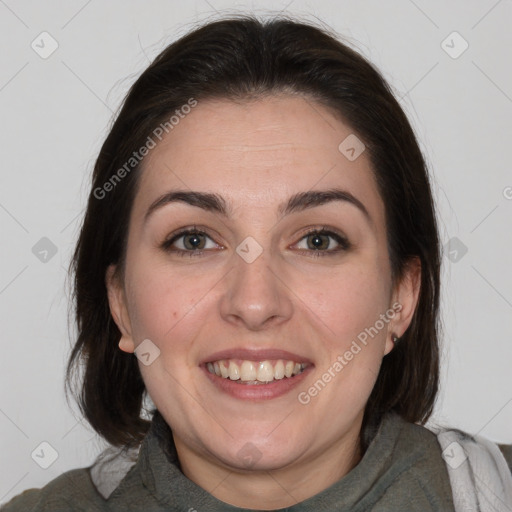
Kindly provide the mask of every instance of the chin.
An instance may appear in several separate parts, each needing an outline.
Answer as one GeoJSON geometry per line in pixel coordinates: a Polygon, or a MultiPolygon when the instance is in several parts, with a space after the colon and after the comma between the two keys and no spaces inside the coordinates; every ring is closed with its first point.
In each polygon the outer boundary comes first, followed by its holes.
{"type": "Polygon", "coordinates": [[[236,441],[230,438],[221,451],[218,442],[213,446],[208,446],[211,442],[211,437],[206,444],[208,451],[216,458],[229,467],[242,471],[267,471],[279,469],[287,466],[297,460],[310,444],[303,440],[297,440],[291,433],[282,431],[279,436],[274,432],[269,435],[253,435],[237,436],[236,441]]]}

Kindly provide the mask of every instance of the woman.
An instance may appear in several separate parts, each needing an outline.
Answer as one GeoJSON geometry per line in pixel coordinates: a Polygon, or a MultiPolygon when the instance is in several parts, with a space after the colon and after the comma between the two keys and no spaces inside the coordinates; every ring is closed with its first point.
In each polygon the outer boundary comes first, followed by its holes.
{"type": "Polygon", "coordinates": [[[284,19],[264,22],[247,17],[209,23],[166,48],[133,85],[96,161],[87,210],[73,260],[78,338],[67,369],[70,380],[79,363],[85,366],[78,402],[92,427],[112,445],[92,467],[67,472],[40,490],[32,489],[11,500],[4,510],[189,510],[391,511],[508,510],[512,507],[512,448],[444,429],[434,433],[423,426],[432,412],[438,390],[439,365],[438,326],[440,253],[435,211],[425,164],[409,122],[380,74],[363,58],[329,34],[312,26],[284,19]],[[145,397],[155,404],[149,421],[143,417],[145,397]]]}

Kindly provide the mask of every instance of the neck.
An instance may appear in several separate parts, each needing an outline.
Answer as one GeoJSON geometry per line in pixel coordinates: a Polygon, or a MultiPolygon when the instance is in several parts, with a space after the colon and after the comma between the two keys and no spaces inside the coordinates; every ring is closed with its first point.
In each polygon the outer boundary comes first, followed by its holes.
{"type": "Polygon", "coordinates": [[[259,471],[242,471],[222,464],[217,460],[208,458],[191,450],[175,438],[176,448],[183,473],[192,481],[221,501],[242,508],[254,508],[254,504],[258,502],[258,510],[273,510],[292,506],[317,494],[336,482],[350,472],[359,462],[363,455],[360,451],[359,435],[362,421],[358,421],[349,432],[332,444],[285,467],[259,471]]]}

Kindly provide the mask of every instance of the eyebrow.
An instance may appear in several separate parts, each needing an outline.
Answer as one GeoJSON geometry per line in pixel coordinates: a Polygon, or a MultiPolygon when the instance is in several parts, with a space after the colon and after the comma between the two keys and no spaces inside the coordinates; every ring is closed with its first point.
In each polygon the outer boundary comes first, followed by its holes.
{"type": "MultiPolygon", "coordinates": [[[[373,224],[372,219],[368,211],[362,202],[349,192],[338,188],[333,188],[326,190],[318,190],[302,192],[293,195],[284,203],[280,204],[277,211],[280,216],[283,217],[291,213],[298,212],[333,202],[345,202],[353,205],[362,212],[369,223],[373,224]]],[[[217,194],[194,191],[175,190],[166,193],[156,199],[149,207],[144,216],[144,223],[158,209],[168,204],[176,202],[183,202],[189,205],[219,214],[225,217],[230,217],[233,211],[223,197],[217,194]]]]}

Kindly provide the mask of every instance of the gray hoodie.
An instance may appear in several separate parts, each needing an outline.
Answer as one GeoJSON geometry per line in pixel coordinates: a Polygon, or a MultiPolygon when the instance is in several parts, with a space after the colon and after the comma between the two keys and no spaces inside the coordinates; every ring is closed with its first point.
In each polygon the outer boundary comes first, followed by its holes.
{"type": "MultiPolygon", "coordinates": [[[[147,435],[138,449],[126,450],[106,450],[92,467],[68,471],[40,489],[27,490],[0,508],[3,512],[118,511],[246,512],[259,510],[256,502],[253,509],[241,509],[220,501],[190,480],[181,472],[170,429],[160,414],[156,411],[147,435]]],[[[394,413],[389,413],[383,419],[360,462],[340,480],[311,498],[281,510],[289,512],[331,512],[335,511],[370,512],[447,512],[455,510],[452,495],[450,468],[443,457],[442,447],[435,433],[425,427],[407,422],[394,413]]],[[[512,445],[500,446],[512,475],[512,445]]],[[[450,445],[451,456],[458,456],[450,445]]]]}

